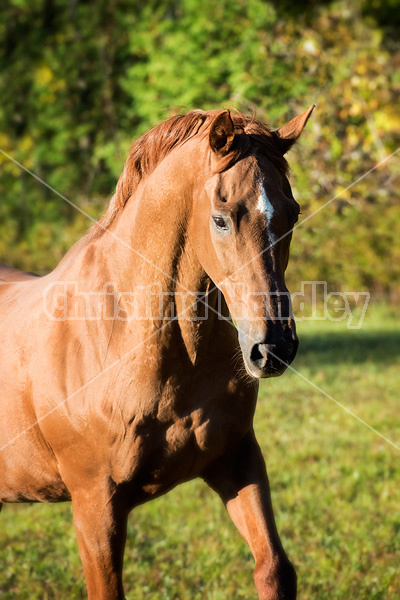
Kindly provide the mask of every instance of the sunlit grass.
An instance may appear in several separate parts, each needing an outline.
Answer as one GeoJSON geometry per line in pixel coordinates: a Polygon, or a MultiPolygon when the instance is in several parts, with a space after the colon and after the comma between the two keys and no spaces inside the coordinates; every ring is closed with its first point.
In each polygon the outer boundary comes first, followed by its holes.
{"type": "MultiPolygon", "coordinates": [[[[255,423],[256,432],[267,461],[276,516],[284,545],[299,573],[299,599],[335,600],[352,599],[394,599],[400,597],[400,574],[398,570],[400,546],[400,452],[295,373],[289,371],[283,377],[262,382],[255,423]]],[[[125,562],[125,585],[128,599],[231,600],[235,598],[256,598],[252,577],[253,562],[249,551],[231,523],[219,499],[199,480],[179,487],[166,496],[136,509],[131,515],[125,562]]],[[[400,351],[400,324],[393,309],[370,305],[361,330],[347,330],[345,322],[303,321],[298,326],[301,344],[294,368],[400,447],[400,417],[398,406],[400,351]]],[[[71,520],[70,505],[50,506],[6,505],[0,517],[0,597],[5,599],[85,598],[85,587],[71,520]]]]}

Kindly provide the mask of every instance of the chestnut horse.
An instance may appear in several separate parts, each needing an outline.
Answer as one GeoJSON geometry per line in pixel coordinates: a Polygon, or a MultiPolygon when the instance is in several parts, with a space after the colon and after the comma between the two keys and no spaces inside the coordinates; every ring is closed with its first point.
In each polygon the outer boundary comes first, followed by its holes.
{"type": "Polygon", "coordinates": [[[193,111],[167,119],[133,144],[107,213],[95,228],[73,246],[53,272],[41,278],[5,267],[0,268],[0,362],[1,368],[0,417],[0,502],[47,502],[72,501],[73,517],[90,600],[114,600],[123,598],[122,569],[128,515],[132,508],[173,488],[180,483],[200,476],[220,495],[234,523],[247,542],[255,559],[254,580],[260,600],[292,599],[296,597],[296,574],[282,547],[275,524],[265,464],[252,429],[259,378],[280,375],[295,357],[298,343],[284,276],[288,261],[291,232],[300,210],[292,195],[284,155],[300,135],[313,107],[274,132],[252,118],[227,111],[193,111]]]}

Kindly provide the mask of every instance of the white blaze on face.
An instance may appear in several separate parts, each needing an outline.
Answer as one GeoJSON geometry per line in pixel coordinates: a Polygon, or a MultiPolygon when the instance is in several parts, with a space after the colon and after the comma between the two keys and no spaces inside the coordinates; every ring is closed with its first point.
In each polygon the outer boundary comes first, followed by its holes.
{"type": "Polygon", "coordinates": [[[258,199],[257,208],[266,218],[267,228],[269,235],[271,244],[275,243],[276,237],[274,234],[270,232],[269,227],[270,227],[270,223],[274,213],[274,209],[268,197],[263,185],[261,183],[260,190],[260,194],[258,199]]]}

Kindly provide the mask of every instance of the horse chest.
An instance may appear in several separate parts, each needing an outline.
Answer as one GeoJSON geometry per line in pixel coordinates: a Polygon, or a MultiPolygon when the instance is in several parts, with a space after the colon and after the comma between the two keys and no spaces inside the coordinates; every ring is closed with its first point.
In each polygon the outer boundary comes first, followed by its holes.
{"type": "MultiPolygon", "coordinates": [[[[121,452],[124,458],[121,476],[132,483],[139,482],[142,490],[150,495],[157,494],[181,481],[198,476],[208,464],[238,442],[250,428],[255,408],[256,395],[253,389],[226,390],[218,395],[193,393],[191,397],[179,394],[171,396],[165,393],[158,402],[157,410],[145,417],[141,417],[133,420],[131,433],[125,440],[134,439],[131,461],[127,461],[125,451],[121,452]],[[131,465],[130,471],[127,464],[131,465]]],[[[113,465],[121,463],[118,459],[113,465]]]]}

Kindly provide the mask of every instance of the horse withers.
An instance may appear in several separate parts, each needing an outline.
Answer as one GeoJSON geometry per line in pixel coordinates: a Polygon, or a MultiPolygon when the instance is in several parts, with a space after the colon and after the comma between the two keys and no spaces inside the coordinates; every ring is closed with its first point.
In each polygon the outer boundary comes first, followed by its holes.
{"type": "Polygon", "coordinates": [[[47,502],[72,501],[73,517],[90,600],[115,600],[123,598],[122,569],[128,515],[133,507],[164,493],[180,483],[200,476],[220,495],[235,524],[247,542],[255,559],[255,583],[260,600],[292,599],[296,597],[296,574],[282,547],[275,525],[265,464],[252,429],[259,378],[280,375],[294,358],[298,343],[284,276],[288,261],[291,232],[299,212],[288,182],[285,153],[300,135],[314,107],[273,132],[252,118],[227,111],[195,111],[171,117],[140,138],[132,147],[106,215],[67,254],[51,274],[41,278],[0,267],[0,364],[1,368],[0,419],[0,502],[47,502]]]}

